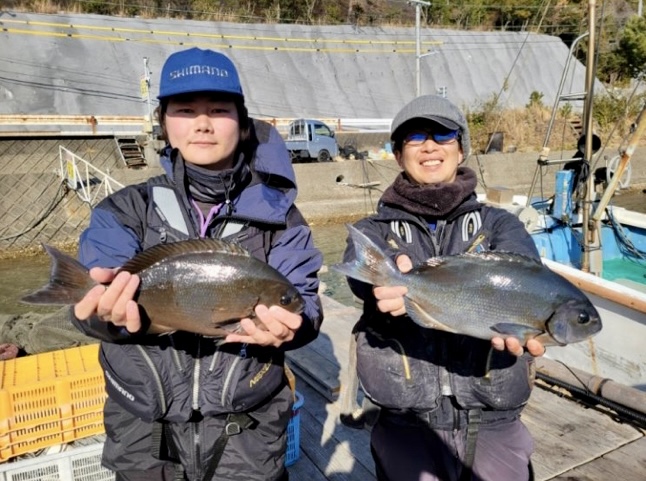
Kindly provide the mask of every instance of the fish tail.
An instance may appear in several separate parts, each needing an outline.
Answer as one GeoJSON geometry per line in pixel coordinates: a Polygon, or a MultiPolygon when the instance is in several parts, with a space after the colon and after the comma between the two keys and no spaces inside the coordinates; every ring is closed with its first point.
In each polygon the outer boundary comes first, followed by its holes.
{"type": "Polygon", "coordinates": [[[348,277],[377,286],[398,285],[402,283],[399,279],[401,278],[401,273],[393,260],[386,256],[383,250],[364,234],[353,226],[347,225],[348,229],[355,248],[356,258],[354,262],[339,264],[332,266],[332,268],[348,277]]]}
{"type": "Polygon", "coordinates": [[[50,278],[49,283],[36,291],[21,298],[21,302],[31,304],[64,305],[75,304],[83,298],[90,288],[97,283],[91,278],[87,269],[79,262],[75,259],[50,246],[43,244],[44,248],[51,258],[50,278]]]}

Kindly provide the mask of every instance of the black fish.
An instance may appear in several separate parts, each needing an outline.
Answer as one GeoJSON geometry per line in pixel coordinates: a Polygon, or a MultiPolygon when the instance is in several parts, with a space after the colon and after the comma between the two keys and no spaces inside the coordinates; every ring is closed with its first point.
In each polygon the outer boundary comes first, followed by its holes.
{"type": "MultiPolygon", "coordinates": [[[[304,300],[289,280],[274,268],[250,255],[247,251],[238,245],[218,240],[191,240],[155,246],[136,255],[119,269],[140,276],[141,281],[136,299],[152,323],[148,332],[163,333],[181,330],[216,337],[223,337],[239,329],[239,320],[243,318],[254,318],[254,307],[259,304],[280,306],[292,312],[301,313],[304,307],[304,300]]],[[[25,303],[65,305],[78,303],[97,282],[90,278],[88,270],[76,260],[50,246],[44,245],[45,249],[52,258],[51,274],[49,284],[22,299],[25,303]]]]}

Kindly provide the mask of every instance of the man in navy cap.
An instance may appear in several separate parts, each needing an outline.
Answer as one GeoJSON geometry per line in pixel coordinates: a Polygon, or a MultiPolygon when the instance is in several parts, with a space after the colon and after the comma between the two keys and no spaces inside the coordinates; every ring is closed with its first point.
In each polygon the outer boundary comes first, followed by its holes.
{"type": "Polygon", "coordinates": [[[237,70],[229,58],[217,52],[194,48],[171,54],[162,69],[157,113],[166,145],[160,162],[167,172],[138,185],[128,186],[108,197],[93,210],[89,226],[80,237],[79,258],[100,285],[92,289],[73,309],[73,322],[83,332],[101,340],[100,359],[105,374],[108,397],[103,414],[107,437],[103,453],[103,465],[115,472],[117,481],[172,480],[287,481],[285,462],[287,430],[294,399],[284,372],[284,353],[316,338],[322,319],[317,273],[322,264],[322,254],[314,247],[310,230],[294,203],[296,196],[295,176],[288,151],[280,135],[271,125],[249,118],[237,70]],[[140,277],[114,270],[136,254],[152,246],[199,238],[219,238],[240,244],[252,254],[276,268],[292,282],[304,300],[304,311],[298,315],[278,306],[256,305],[255,314],[259,325],[250,319],[241,320],[242,330],[229,334],[223,342],[194,333],[178,331],[163,337],[148,333],[143,308],[134,301],[140,277]]]}
{"type": "MultiPolygon", "coordinates": [[[[404,286],[373,286],[349,278],[351,289],[363,302],[363,314],[354,331],[357,337],[357,371],[367,397],[381,409],[370,437],[378,481],[527,481],[530,477],[533,440],[518,417],[530,396],[533,380],[533,356],[545,352],[540,342],[529,340],[525,350],[518,340],[497,338],[491,342],[453,333],[420,327],[406,315],[404,286]]],[[[432,257],[462,254],[466,252],[497,251],[515,252],[538,259],[536,247],[521,222],[509,212],[479,203],[475,193],[477,175],[463,164],[471,149],[467,120],[457,106],[444,97],[429,95],[415,98],[394,117],[391,132],[395,157],[402,171],[381,197],[377,213],[356,223],[356,227],[384,249],[404,272],[432,257]]],[[[353,243],[349,240],[343,262],[353,262],[356,257],[353,243]]],[[[501,321],[505,314],[501,306],[501,321]]]]}

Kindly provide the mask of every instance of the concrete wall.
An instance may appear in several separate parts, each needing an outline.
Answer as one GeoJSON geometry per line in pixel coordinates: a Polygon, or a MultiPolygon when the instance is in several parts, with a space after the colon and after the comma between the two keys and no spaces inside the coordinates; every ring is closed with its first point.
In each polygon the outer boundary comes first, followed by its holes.
{"type": "MultiPolygon", "coordinates": [[[[394,160],[362,160],[338,162],[327,164],[298,164],[294,166],[297,174],[299,189],[298,203],[307,217],[317,222],[333,222],[348,216],[364,215],[373,211],[383,191],[394,179],[400,170],[394,160]]],[[[472,155],[465,165],[476,171],[478,178],[477,193],[486,193],[487,188],[502,187],[509,189],[515,194],[527,194],[537,171],[538,153],[497,153],[484,155],[472,155]]],[[[554,188],[554,173],[559,170],[560,164],[539,169],[534,196],[551,195],[554,188]]],[[[632,185],[646,184],[646,148],[639,148],[631,161],[632,175],[632,185]]],[[[553,152],[549,159],[569,159],[574,152],[553,152]]],[[[606,163],[602,160],[597,167],[603,167],[606,163]]],[[[607,155],[616,155],[613,151],[607,155]]]]}
{"type": "MultiPolygon", "coordinates": [[[[89,220],[90,206],[79,199],[75,192],[62,189],[62,181],[59,176],[59,145],[63,145],[96,165],[124,184],[135,183],[160,173],[160,169],[151,167],[135,170],[127,169],[116,153],[116,145],[113,139],[50,139],[46,140],[0,140],[0,239],[0,250],[8,250],[37,248],[41,242],[52,243],[75,242],[89,220]]],[[[294,164],[299,189],[297,203],[309,221],[315,223],[339,222],[372,213],[382,193],[400,171],[394,159],[384,160],[350,160],[326,163],[294,164]]],[[[466,164],[477,172],[479,181],[478,191],[483,193],[486,186],[504,186],[519,194],[526,194],[536,169],[538,154],[495,154],[471,156],[466,164]]],[[[632,184],[646,184],[646,148],[639,148],[632,159],[632,184]]],[[[553,185],[553,174],[559,167],[548,167],[534,194],[551,193],[553,185]]],[[[552,154],[551,158],[558,158],[559,154],[552,154]]]]}
{"type": "Polygon", "coordinates": [[[389,160],[349,160],[341,162],[308,164],[294,164],[298,185],[298,192],[297,203],[305,216],[313,222],[337,222],[350,217],[356,217],[373,212],[381,195],[385,189],[394,179],[400,171],[394,158],[389,160]]]}
{"type": "MultiPolygon", "coordinates": [[[[467,165],[477,171],[481,190],[486,186],[504,186],[510,188],[517,194],[526,194],[537,168],[538,153],[521,153],[507,154],[495,153],[497,154],[479,155],[471,156],[468,160],[467,165]]],[[[631,185],[637,185],[646,183],[646,148],[642,147],[636,150],[630,163],[631,169],[631,185]]],[[[553,192],[554,184],[554,172],[561,168],[562,164],[542,168],[539,172],[534,195],[541,195],[541,185],[547,193],[553,192]]],[[[619,154],[615,151],[609,150],[602,154],[600,160],[596,163],[595,168],[605,167],[607,162],[619,154]]],[[[573,150],[566,152],[551,152],[549,160],[568,159],[574,154],[573,150]]]]}

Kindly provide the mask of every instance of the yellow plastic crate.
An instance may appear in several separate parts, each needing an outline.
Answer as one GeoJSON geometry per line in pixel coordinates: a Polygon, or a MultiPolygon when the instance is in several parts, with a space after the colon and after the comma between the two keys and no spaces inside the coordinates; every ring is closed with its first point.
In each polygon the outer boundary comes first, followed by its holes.
{"type": "Polygon", "coordinates": [[[12,360],[0,362],[0,462],[21,454],[30,453],[49,446],[65,443],[104,432],[103,419],[103,407],[106,397],[104,378],[98,359],[98,344],[84,346],[23,357],[12,360]]]}

